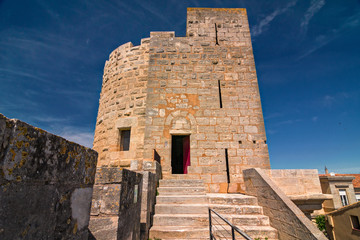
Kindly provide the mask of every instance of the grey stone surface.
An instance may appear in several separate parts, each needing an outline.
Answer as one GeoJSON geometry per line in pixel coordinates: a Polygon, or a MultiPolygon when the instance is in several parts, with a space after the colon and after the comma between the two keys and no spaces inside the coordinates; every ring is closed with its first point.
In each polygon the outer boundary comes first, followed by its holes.
{"type": "Polygon", "coordinates": [[[327,238],[317,228],[304,214],[269,177],[262,169],[256,168],[248,169],[243,171],[247,194],[257,197],[259,205],[263,207],[264,214],[269,217],[271,226],[278,230],[279,236],[279,240],[305,240],[303,239],[312,240],[326,240],[327,238]]]}
{"type": "Polygon", "coordinates": [[[92,202],[90,222],[89,227],[91,239],[101,240],[122,239],[136,240],[140,239],[140,218],[141,210],[142,188],[142,175],[125,169],[114,167],[102,167],[97,170],[92,202]]]}
{"type": "Polygon", "coordinates": [[[94,181],[97,159],[97,153],[94,151],[17,120],[8,119],[0,114],[0,239],[85,239],[89,236],[87,229],[89,218],[92,187],[94,181]]]}

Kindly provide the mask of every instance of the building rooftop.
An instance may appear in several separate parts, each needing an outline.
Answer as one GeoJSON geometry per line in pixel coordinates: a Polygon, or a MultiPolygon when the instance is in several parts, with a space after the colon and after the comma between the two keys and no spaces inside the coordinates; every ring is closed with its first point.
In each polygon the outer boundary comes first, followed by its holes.
{"type": "MultiPolygon", "coordinates": [[[[353,180],[353,184],[354,188],[360,188],[360,174],[335,174],[335,176],[352,176],[356,178],[353,180]]],[[[333,175],[327,174],[319,174],[319,176],[331,176],[333,175]]]]}

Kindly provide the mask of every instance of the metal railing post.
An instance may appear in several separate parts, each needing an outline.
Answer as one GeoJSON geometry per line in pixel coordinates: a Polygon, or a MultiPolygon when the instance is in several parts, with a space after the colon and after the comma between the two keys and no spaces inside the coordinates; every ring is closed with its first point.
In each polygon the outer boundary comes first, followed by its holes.
{"type": "MultiPolygon", "coordinates": [[[[209,224],[210,236],[210,240],[217,239],[213,236],[212,231],[212,225],[211,212],[212,212],[223,221],[228,225],[231,227],[232,240],[235,240],[235,231],[241,235],[241,236],[247,240],[252,240],[252,238],[231,223],[219,214],[210,208],[208,208],[209,214],[209,224]]],[[[215,221],[219,223],[218,221],[214,219],[215,221]]],[[[225,227],[224,230],[226,230],[225,227]]],[[[227,231],[228,233],[230,232],[228,231],[227,231]]]]}

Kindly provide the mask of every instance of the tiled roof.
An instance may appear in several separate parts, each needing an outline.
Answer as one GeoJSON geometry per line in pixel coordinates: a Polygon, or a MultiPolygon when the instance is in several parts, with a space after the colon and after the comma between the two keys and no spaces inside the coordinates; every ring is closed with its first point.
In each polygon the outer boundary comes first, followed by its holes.
{"type": "MultiPolygon", "coordinates": [[[[354,188],[360,188],[360,174],[335,174],[335,176],[353,176],[356,178],[353,180],[353,184],[354,188]]],[[[319,176],[332,176],[329,174],[319,174],[319,176]]]]}

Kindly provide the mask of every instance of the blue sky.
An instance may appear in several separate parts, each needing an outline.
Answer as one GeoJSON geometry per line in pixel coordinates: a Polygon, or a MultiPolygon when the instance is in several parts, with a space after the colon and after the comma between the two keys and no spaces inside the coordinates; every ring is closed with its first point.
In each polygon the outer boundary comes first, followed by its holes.
{"type": "Polygon", "coordinates": [[[128,1],[116,0],[103,1],[95,0],[50,1],[46,0],[0,0],[0,112],[11,118],[17,118],[58,135],[91,147],[96,118],[104,64],[112,50],[124,43],[131,41],[134,45],[138,45],[141,38],[149,37],[150,31],[175,31],[177,36],[184,36],[186,28],[186,7],[221,7],[246,8],[248,13],[261,96],[272,168],[317,168],[322,173],[325,165],[332,171],[340,173],[360,173],[360,0],[313,0],[261,1],[247,0],[231,1],[209,0],[128,1]]]}

